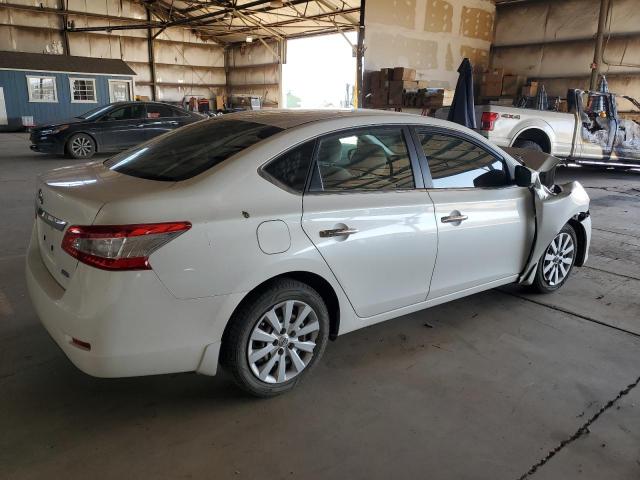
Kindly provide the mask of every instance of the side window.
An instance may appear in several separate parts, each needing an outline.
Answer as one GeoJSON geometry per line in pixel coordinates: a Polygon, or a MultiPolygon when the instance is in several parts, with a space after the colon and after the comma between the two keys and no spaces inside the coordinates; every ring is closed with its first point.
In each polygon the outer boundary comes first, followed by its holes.
{"type": "Polygon", "coordinates": [[[189,116],[189,113],[186,111],[176,108],[172,108],[172,116],[177,117],[184,117],[189,116]]]}
{"type": "Polygon", "coordinates": [[[369,191],[403,189],[415,189],[414,178],[409,155],[401,127],[377,127],[330,135],[319,140],[317,159],[311,182],[310,191],[369,191]]]}
{"type": "Polygon", "coordinates": [[[128,106],[117,108],[106,114],[101,120],[105,121],[124,120],[128,120],[142,118],[144,115],[144,105],[128,105],[128,106]]]}
{"type": "Polygon", "coordinates": [[[314,142],[310,141],[285,153],[273,160],[262,170],[285,186],[298,192],[303,192],[309,167],[313,154],[314,142]]]}
{"type": "Polygon", "coordinates": [[[434,188],[468,188],[497,187],[509,184],[509,176],[503,161],[490,152],[464,139],[451,135],[431,132],[421,129],[417,129],[418,137],[421,144],[430,169],[434,188]]]}
{"type": "Polygon", "coordinates": [[[156,118],[163,118],[170,117],[174,116],[173,110],[170,106],[166,105],[147,104],[147,118],[153,119],[156,118]]]}

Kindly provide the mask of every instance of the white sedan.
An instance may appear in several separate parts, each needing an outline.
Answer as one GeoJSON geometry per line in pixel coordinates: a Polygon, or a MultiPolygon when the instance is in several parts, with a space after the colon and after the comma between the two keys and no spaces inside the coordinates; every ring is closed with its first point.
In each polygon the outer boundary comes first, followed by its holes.
{"type": "Polygon", "coordinates": [[[219,363],[229,369],[241,387],[255,395],[270,396],[289,390],[317,364],[330,338],[386,320],[509,283],[532,285],[543,293],[556,290],[566,281],[573,266],[586,262],[591,232],[588,196],[578,182],[553,185],[553,159],[541,159],[535,172],[470,130],[448,122],[406,114],[377,111],[270,111],[237,113],[193,124],[162,136],[106,160],[54,170],[41,177],[37,187],[35,223],[27,257],[26,273],[30,295],[42,323],[72,362],[85,373],[101,377],[120,377],[192,371],[214,376],[219,363]]]}

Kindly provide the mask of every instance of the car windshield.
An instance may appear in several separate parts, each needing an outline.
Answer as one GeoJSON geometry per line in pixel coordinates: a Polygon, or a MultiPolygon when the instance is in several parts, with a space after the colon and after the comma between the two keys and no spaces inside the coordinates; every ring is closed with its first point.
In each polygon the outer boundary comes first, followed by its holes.
{"type": "Polygon", "coordinates": [[[103,106],[92,109],[88,111],[83,114],[76,117],[77,118],[89,120],[94,120],[113,107],[113,105],[105,105],[107,106],[103,106]]]}
{"type": "Polygon", "coordinates": [[[252,122],[219,118],[199,122],[158,137],[153,140],[121,153],[105,161],[105,166],[120,173],[146,179],[165,181],[179,181],[193,177],[207,170],[247,148],[281,131],[281,128],[252,122]]]}

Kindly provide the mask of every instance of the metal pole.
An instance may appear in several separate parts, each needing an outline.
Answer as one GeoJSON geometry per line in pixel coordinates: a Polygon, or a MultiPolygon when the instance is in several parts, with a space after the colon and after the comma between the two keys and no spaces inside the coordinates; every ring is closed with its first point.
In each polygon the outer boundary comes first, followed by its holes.
{"type": "MultiPolygon", "coordinates": [[[[156,72],[155,65],[154,44],[153,37],[152,28],[148,28],[147,31],[148,57],[148,61],[150,69],[151,81],[151,97],[154,102],[157,98],[156,89],[156,72]]],[[[147,14],[147,21],[151,23],[151,13],[148,6],[146,10],[147,14]]]]}
{"type": "Polygon", "coordinates": [[[356,90],[357,95],[356,100],[356,108],[363,108],[364,104],[363,101],[364,97],[363,92],[363,60],[364,46],[365,24],[365,6],[366,0],[361,0],[360,5],[360,14],[358,32],[356,57],[357,55],[356,90]]]}
{"type": "Polygon", "coordinates": [[[600,72],[600,67],[602,62],[603,50],[603,41],[604,33],[609,7],[610,0],[601,0],[598,22],[594,55],[593,62],[591,66],[590,90],[595,90],[597,87],[597,83],[600,72]]]}
{"type": "Polygon", "coordinates": [[[62,31],[62,35],[64,55],[70,55],[70,46],[67,25],[67,20],[68,18],[66,14],[67,9],[65,5],[65,0],[60,0],[60,4],[59,8],[63,13],[61,17],[62,31]]]}

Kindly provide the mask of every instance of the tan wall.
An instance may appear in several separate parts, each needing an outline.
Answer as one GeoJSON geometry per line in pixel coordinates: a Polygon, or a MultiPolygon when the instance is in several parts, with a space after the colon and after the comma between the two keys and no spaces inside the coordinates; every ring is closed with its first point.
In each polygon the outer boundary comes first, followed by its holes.
{"type": "MultiPolygon", "coordinates": [[[[567,88],[588,88],[590,68],[594,52],[594,36],[597,30],[600,0],[571,0],[557,1],[551,0],[544,2],[536,2],[498,6],[492,61],[493,66],[502,67],[512,72],[542,79],[548,91],[553,95],[565,95],[567,88]]],[[[604,58],[611,65],[603,65],[602,70],[607,76],[611,91],[640,98],[640,6],[637,0],[610,0],[612,5],[610,13],[610,27],[611,37],[606,46],[604,58]],[[622,63],[630,65],[614,65],[622,63]]],[[[621,108],[628,108],[622,103],[621,108]]]]}
{"type": "Polygon", "coordinates": [[[454,88],[458,77],[457,69],[463,57],[468,57],[476,67],[486,66],[489,62],[489,53],[493,34],[495,6],[491,0],[367,0],[365,8],[365,70],[375,70],[387,67],[403,66],[417,69],[417,79],[430,81],[433,86],[454,88]]]}
{"type": "Polygon", "coordinates": [[[278,56],[274,52],[281,55],[282,50],[280,42],[268,42],[269,48],[260,42],[256,41],[250,44],[235,45],[228,50],[227,57],[227,94],[245,94],[261,96],[265,107],[276,107],[280,105],[281,96],[280,89],[281,67],[278,56]]]}
{"type": "MultiPolygon", "coordinates": [[[[224,49],[219,45],[203,41],[186,28],[173,28],[162,32],[154,42],[158,88],[158,100],[173,102],[181,101],[184,96],[197,95],[211,96],[225,91],[224,49]]],[[[59,8],[59,0],[0,0],[0,50],[40,53],[48,51],[63,53],[62,17],[54,13],[3,7],[3,3],[33,7],[35,3],[52,8],[59,8]]],[[[151,96],[151,73],[148,60],[147,31],[143,30],[115,30],[111,32],[69,32],[70,55],[104,58],[119,58],[127,62],[136,73],[136,94],[151,96]]],[[[146,10],[138,4],[130,0],[68,0],[69,10],[99,14],[146,22],[146,10]]],[[[115,18],[103,19],[77,14],[68,16],[68,20],[75,22],[75,28],[110,25],[123,25],[131,22],[115,18]]]]}

